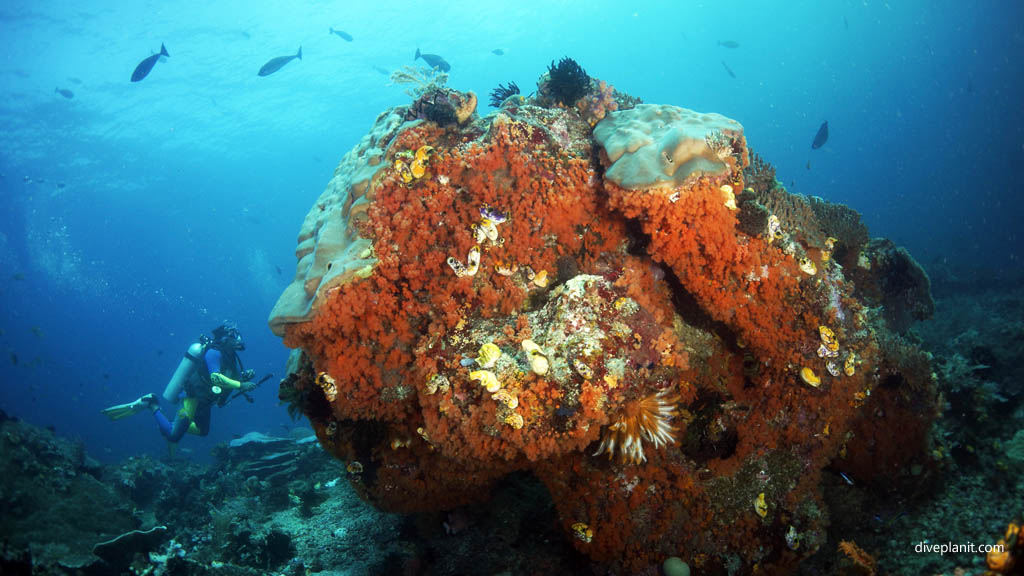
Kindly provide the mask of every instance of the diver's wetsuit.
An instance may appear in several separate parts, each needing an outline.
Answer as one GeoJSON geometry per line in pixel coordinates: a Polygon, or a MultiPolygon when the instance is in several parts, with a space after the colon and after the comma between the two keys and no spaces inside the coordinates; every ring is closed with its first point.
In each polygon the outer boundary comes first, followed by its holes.
{"type": "Polygon", "coordinates": [[[182,407],[178,412],[172,424],[160,409],[156,409],[153,413],[161,433],[169,442],[177,443],[188,431],[201,436],[206,436],[209,431],[211,408],[214,403],[224,404],[230,397],[232,390],[224,390],[219,394],[214,393],[210,375],[217,372],[234,379],[240,378],[242,370],[238,356],[234,351],[223,353],[215,348],[207,348],[200,359],[187,352],[186,356],[192,363],[192,368],[185,386],[185,396],[182,407]]]}

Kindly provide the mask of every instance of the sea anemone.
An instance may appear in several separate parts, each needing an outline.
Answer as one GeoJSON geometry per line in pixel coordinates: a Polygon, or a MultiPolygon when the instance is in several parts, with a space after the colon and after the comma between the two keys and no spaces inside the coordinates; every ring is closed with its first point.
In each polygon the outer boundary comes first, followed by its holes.
{"type": "Polygon", "coordinates": [[[490,93],[490,105],[496,108],[500,107],[503,102],[512,96],[520,94],[520,90],[515,82],[509,82],[507,86],[500,84],[490,93]]]}
{"type": "Polygon", "coordinates": [[[557,102],[570,107],[590,90],[590,78],[583,68],[573,59],[567,57],[561,59],[556,66],[553,60],[547,71],[549,76],[544,88],[545,92],[557,102]]]}
{"type": "Polygon", "coordinates": [[[678,414],[676,407],[679,397],[664,390],[656,394],[649,395],[639,400],[628,403],[619,418],[605,430],[600,445],[594,456],[607,452],[610,460],[617,452],[623,461],[638,464],[647,460],[643,448],[643,440],[653,443],[655,450],[665,444],[675,444],[675,429],[670,422],[678,414]]]}

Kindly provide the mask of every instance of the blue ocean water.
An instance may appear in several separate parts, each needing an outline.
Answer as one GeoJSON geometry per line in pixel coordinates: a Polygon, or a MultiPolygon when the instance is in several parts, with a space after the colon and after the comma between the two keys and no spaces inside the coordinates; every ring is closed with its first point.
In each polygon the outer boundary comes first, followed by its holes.
{"type": "MultiPolygon", "coordinates": [[[[294,273],[298,225],[342,158],[384,108],[408,103],[408,97],[381,72],[412,64],[416,49],[443,55],[451,64],[450,86],[484,95],[500,82],[515,81],[528,93],[551,60],[571,55],[591,74],[647,102],[672,104],[726,115],[743,123],[750,146],[777,167],[779,179],[794,191],[850,205],[862,213],[873,234],[904,244],[920,262],[1021,271],[1018,192],[1024,149],[1021,118],[1024,11],[1020,2],[855,2],[535,2],[495,3],[301,2],[5,2],[0,8],[0,135],[0,410],[84,440],[93,455],[112,461],[133,453],[162,454],[166,446],[147,413],[113,424],[99,413],[103,407],[162,390],[189,343],[227,318],[236,322],[249,343],[242,359],[259,374],[282,374],[287,351],[265,326],[269,310],[294,273]],[[163,44],[169,53],[141,83],[128,82],[136,64],[163,44]],[[301,44],[303,56],[267,78],[255,73],[271,57],[294,54],[301,44]],[[811,138],[826,119],[832,136],[823,148],[811,151],[811,138]],[[352,43],[327,32],[330,26],[353,35],[352,43]],[[54,89],[72,90],[70,100],[54,89]]],[[[213,444],[254,429],[273,433],[292,425],[276,398],[276,378],[254,393],[252,405],[240,399],[214,413],[211,435],[182,442],[200,458],[213,444]]]]}

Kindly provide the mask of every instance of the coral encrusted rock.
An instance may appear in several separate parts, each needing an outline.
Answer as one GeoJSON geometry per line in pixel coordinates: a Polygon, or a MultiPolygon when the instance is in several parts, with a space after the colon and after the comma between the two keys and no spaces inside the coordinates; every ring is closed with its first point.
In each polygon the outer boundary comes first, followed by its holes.
{"type": "Polygon", "coordinates": [[[383,166],[382,161],[386,147],[403,124],[403,116],[390,111],[379,116],[371,130],[354,149],[344,156],[327,186],[308,213],[300,229],[296,251],[297,264],[295,277],[278,300],[270,315],[269,324],[272,332],[283,337],[285,324],[309,320],[321,296],[332,287],[346,283],[359,276],[367,276],[377,260],[370,250],[370,242],[358,234],[355,225],[359,220],[364,219],[369,200],[366,196],[372,178],[383,166]]]}
{"type": "MultiPolygon", "coordinates": [[[[270,319],[287,346],[301,350],[280,390],[281,398],[308,417],[321,444],[347,467],[349,481],[362,497],[385,510],[404,512],[448,510],[488,498],[492,486],[514,472],[528,472],[547,487],[566,537],[604,573],[655,573],[667,557],[676,556],[699,573],[785,571],[825,541],[829,520],[821,489],[824,468],[844,456],[854,426],[873,426],[875,389],[887,365],[924,398],[935,393],[917,370],[903,369],[912,351],[878,346],[880,316],[868,311],[832,254],[835,225],[807,210],[771,213],[755,195],[742,196],[748,154],[741,125],[726,118],[663,105],[608,112],[592,131],[589,108],[547,106],[535,96],[507,102],[489,117],[469,116],[465,123],[430,121],[401,106],[381,116],[369,135],[347,156],[302,228],[298,274],[270,319]],[[328,275],[327,262],[347,272],[328,275]]],[[[927,428],[929,411],[902,411],[927,428]]],[[[851,472],[871,475],[872,460],[866,459],[851,472]]],[[[807,202],[785,196],[779,206],[807,202]]],[[[876,424],[876,435],[897,434],[876,424]]]]}

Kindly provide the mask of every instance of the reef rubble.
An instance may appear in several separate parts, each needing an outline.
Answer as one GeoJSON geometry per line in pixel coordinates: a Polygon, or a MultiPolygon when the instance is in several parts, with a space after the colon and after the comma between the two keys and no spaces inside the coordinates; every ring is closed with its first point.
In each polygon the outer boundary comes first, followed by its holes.
{"type": "MultiPolygon", "coordinates": [[[[445,510],[486,501],[495,485],[511,474],[531,473],[550,491],[565,537],[583,554],[612,573],[655,571],[668,557],[683,558],[697,573],[793,567],[825,543],[830,520],[821,490],[828,466],[859,482],[918,468],[929,473],[928,430],[940,407],[928,355],[899,334],[932,310],[927,278],[906,253],[868,239],[853,210],[789,193],[780,185],[744,190],[750,157],[741,123],[718,115],[642,103],[587,75],[578,103],[559,98],[507,97],[496,112],[438,124],[401,106],[383,112],[363,140],[345,156],[301,227],[296,275],[270,315],[270,326],[294,352],[280,397],[309,418],[323,447],[345,463],[356,491],[383,510],[412,513],[445,510]],[[885,316],[884,302],[920,303],[908,316],[885,316]],[[897,255],[897,265],[876,265],[882,253],[897,255]]],[[[443,87],[447,102],[476,101],[443,87]]]]}
{"type": "Polygon", "coordinates": [[[284,437],[253,432],[215,447],[210,464],[198,464],[182,456],[133,457],[117,464],[101,464],[87,455],[82,444],[0,413],[0,537],[0,574],[53,576],[125,574],[165,576],[349,575],[471,573],[575,573],[587,562],[558,536],[557,519],[546,490],[535,478],[523,475],[508,476],[495,490],[491,506],[477,505],[412,516],[383,513],[362,501],[345,477],[350,475],[337,460],[324,451],[309,428],[296,428],[284,437]]]}

